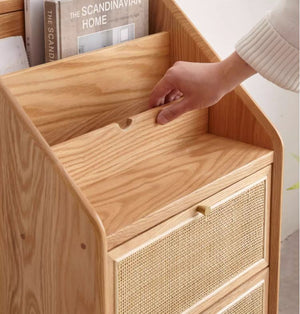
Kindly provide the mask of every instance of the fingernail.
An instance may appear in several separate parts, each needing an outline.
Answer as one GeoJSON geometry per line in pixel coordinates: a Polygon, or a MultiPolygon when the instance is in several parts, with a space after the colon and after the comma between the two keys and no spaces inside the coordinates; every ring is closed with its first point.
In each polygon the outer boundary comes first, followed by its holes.
{"type": "Polygon", "coordinates": [[[160,112],[157,118],[157,123],[160,124],[164,125],[164,124],[168,123],[168,121],[163,113],[162,111],[161,114],[160,112]]]}
{"type": "Polygon", "coordinates": [[[155,105],[155,107],[161,106],[162,104],[162,98],[159,98],[155,105]]]}

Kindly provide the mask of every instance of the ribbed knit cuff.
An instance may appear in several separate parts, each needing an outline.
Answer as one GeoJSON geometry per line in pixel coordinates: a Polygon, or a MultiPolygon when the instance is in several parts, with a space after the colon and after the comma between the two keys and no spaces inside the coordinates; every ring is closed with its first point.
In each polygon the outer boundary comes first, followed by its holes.
{"type": "Polygon", "coordinates": [[[240,57],[261,75],[281,87],[297,92],[299,91],[299,50],[288,43],[273,27],[269,20],[269,16],[267,15],[259,22],[255,26],[252,30],[237,42],[235,48],[240,57]]]}

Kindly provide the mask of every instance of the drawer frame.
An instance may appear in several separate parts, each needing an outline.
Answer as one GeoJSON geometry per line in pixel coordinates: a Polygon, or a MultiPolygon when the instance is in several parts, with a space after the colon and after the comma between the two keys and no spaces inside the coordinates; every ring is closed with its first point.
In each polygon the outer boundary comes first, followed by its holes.
{"type": "Polygon", "coordinates": [[[203,314],[219,313],[222,314],[225,308],[229,307],[245,296],[258,286],[263,283],[264,287],[264,311],[262,314],[268,314],[268,295],[269,273],[269,268],[266,268],[258,274],[252,277],[246,282],[217,302],[211,307],[203,312],[203,314]]]}
{"type": "Polygon", "coordinates": [[[187,209],[181,213],[175,216],[147,231],[112,250],[109,252],[108,269],[108,281],[110,282],[109,291],[109,303],[110,313],[116,313],[115,300],[116,285],[115,270],[115,263],[123,259],[144,247],[156,241],[162,237],[190,221],[198,215],[203,215],[196,210],[199,205],[206,206],[211,206],[215,207],[229,199],[239,194],[262,181],[266,179],[265,216],[264,255],[264,259],[254,264],[250,267],[206,297],[201,300],[184,313],[198,313],[206,309],[223,297],[227,294],[229,289],[233,290],[257,273],[268,266],[269,262],[269,239],[270,217],[271,180],[271,165],[261,170],[236,183],[187,209]]]}

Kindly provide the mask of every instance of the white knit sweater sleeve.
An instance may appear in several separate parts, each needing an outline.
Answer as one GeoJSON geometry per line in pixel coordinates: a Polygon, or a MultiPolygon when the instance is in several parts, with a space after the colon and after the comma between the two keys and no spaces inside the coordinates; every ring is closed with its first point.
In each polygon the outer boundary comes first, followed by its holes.
{"type": "Polygon", "coordinates": [[[254,28],[237,42],[235,48],[240,57],[245,60],[248,64],[264,77],[283,88],[298,92],[299,90],[299,0],[281,0],[275,8],[270,12],[258,23],[254,27],[254,28]]]}

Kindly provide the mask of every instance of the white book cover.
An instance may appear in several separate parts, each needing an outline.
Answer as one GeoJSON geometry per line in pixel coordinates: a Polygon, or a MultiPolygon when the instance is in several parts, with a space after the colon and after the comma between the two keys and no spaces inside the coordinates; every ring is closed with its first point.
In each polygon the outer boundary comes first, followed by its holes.
{"type": "Polygon", "coordinates": [[[44,43],[44,0],[25,0],[25,35],[26,49],[28,56],[30,66],[34,66],[45,62],[44,43]]]}
{"type": "Polygon", "coordinates": [[[109,46],[114,45],[145,36],[149,34],[149,0],[45,0],[45,39],[46,61],[52,61],[74,55],[87,52],[109,46]]]}
{"type": "Polygon", "coordinates": [[[28,60],[22,36],[15,36],[13,37],[9,37],[0,39],[0,56],[1,54],[0,63],[0,75],[2,75],[20,70],[30,67],[29,66],[28,60]]]}

